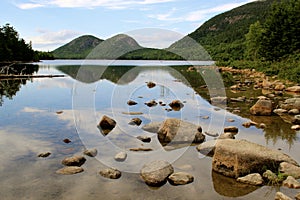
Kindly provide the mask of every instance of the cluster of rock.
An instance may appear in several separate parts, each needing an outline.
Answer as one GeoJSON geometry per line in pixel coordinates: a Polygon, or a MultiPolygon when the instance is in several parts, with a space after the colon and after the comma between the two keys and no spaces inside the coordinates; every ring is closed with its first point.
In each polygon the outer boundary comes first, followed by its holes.
{"type": "Polygon", "coordinates": [[[161,186],[167,182],[167,180],[170,184],[175,185],[183,185],[188,184],[194,181],[194,177],[190,174],[185,172],[178,172],[174,173],[174,169],[172,165],[166,161],[162,161],[158,160],[160,161],[153,161],[144,165],[140,172],[140,175],[147,185],[156,187],[161,186]]]}

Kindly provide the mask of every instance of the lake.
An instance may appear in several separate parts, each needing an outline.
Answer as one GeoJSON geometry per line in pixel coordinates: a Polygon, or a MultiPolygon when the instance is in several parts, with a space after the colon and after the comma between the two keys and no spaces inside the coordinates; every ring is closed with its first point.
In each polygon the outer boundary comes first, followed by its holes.
{"type": "MultiPolygon", "coordinates": [[[[230,83],[210,66],[212,62],[197,62],[193,63],[158,61],[109,61],[55,60],[17,66],[16,73],[36,75],[65,75],[64,77],[50,78],[6,79],[0,81],[1,98],[0,103],[0,160],[0,192],[2,200],[15,199],[84,199],[88,200],[99,199],[263,199],[273,199],[278,190],[294,198],[298,190],[272,186],[254,187],[238,183],[233,179],[227,178],[212,171],[212,158],[198,153],[195,145],[177,145],[167,148],[161,145],[155,134],[144,131],[141,127],[151,122],[161,122],[168,118],[178,118],[201,126],[204,132],[221,134],[225,126],[236,126],[240,130],[235,139],[245,139],[275,149],[279,149],[300,162],[299,146],[300,148],[299,132],[290,130],[290,125],[277,116],[265,117],[253,117],[243,111],[249,108],[239,102],[228,107],[234,108],[239,107],[241,112],[234,114],[230,112],[227,105],[210,105],[209,98],[224,95],[231,97],[246,96],[256,97],[262,95],[261,91],[247,90],[236,94],[227,89],[230,83]],[[183,186],[173,186],[168,183],[157,188],[147,186],[138,175],[143,165],[151,160],[165,160],[171,163],[176,171],[188,172],[194,176],[194,182],[183,186]],[[64,166],[60,162],[66,157],[81,155],[84,149],[96,148],[99,154],[94,158],[86,156],[87,161],[83,166],[84,172],[73,175],[60,175],[55,172],[64,166]],[[106,136],[102,135],[97,126],[103,114],[113,118],[117,123],[116,128],[106,136]],[[99,175],[99,171],[107,167],[114,167],[122,172],[121,178],[116,180],[107,179],[99,175]],[[250,120],[266,124],[267,128],[261,129],[256,127],[246,128],[241,124],[250,120]],[[179,111],[169,110],[168,104],[178,98],[185,106],[179,111]],[[114,161],[114,156],[121,151],[127,152],[127,159],[123,162],[114,161]],[[138,117],[143,121],[139,127],[127,124],[133,117],[138,117]],[[129,148],[150,148],[154,151],[144,152],[131,152],[129,148]],[[150,143],[144,143],[136,139],[137,136],[147,136],[152,139],[150,143]],[[144,104],[152,100],[162,103],[150,108],[144,104]],[[44,152],[51,152],[50,157],[44,158],[36,156],[44,152]],[[126,103],[130,100],[136,101],[138,105],[130,106],[126,103]],[[157,85],[152,88],[147,87],[147,82],[153,82],[157,85]],[[197,65],[196,70],[189,70],[190,65],[197,65]],[[127,114],[140,111],[140,114],[135,116],[127,114]],[[69,139],[71,143],[65,143],[64,139],[69,139]]],[[[206,141],[216,139],[207,135],[206,141]]]]}

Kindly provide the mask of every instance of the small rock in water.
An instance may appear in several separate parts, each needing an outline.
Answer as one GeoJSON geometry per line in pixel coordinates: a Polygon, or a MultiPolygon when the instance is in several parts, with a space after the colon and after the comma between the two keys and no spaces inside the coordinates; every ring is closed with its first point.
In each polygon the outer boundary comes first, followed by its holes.
{"type": "Polygon", "coordinates": [[[242,125],[247,128],[249,128],[251,126],[255,126],[258,124],[256,122],[250,121],[248,122],[244,122],[242,125]]]}
{"type": "Polygon", "coordinates": [[[101,170],[99,173],[100,175],[106,178],[115,179],[117,179],[121,177],[121,172],[119,170],[112,168],[106,168],[108,169],[101,170]]]}
{"type": "Polygon", "coordinates": [[[144,104],[147,105],[149,107],[153,107],[157,105],[157,102],[154,100],[152,100],[144,104]]]}
{"type": "Polygon", "coordinates": [[[67,143],[72,143],[70,142],[72,141],[67,138],[63,140],[63,142],[69,144],[67,143]]]}
{"type": "Polygon", "coordinates": [[[234,134],[234,135],[238,133],[238,128],[233,126],[227,126],[229,127],[225,127],[224,130],[225,133],[229,132],[234,134]]]}
{"type": "Polygon", "coordinates": [[[125,152],[120,152],[116,154],[114,158],[116,161],[121,162],[125,161],[127,157],[127,153],[125,152]]]}
{"type": "Polygon", "coordinates": [[[275,196],[275,200],[292,200],[292,199],[281,192],[277,192],[275,196]]]}
{"type": "Polygon", "coordinates": [[[205,119],[209,119],[209,116],[203,116],[200,118],[205,119]]]}
{"type": "Polygon", "coordinates": [[[151,142],[151,137],[145,136],[137,136],[137,139],[141,140],[142,142],[149,143],[151,142]]]}
{"type": "Polygon", "coordinates": [[[181,109],[182,107],[183,109],[184,105],[180,100],[174,100],[168,105],[175,111],[180,111],[181,109]]]}
{"type": "Polygon", "coordinates": [[[127,115],[143,115],[143,113],[141,112],[122,112],[122,114],[127,115]]]}
{"type": "Polygon", "coordinates": [[[168,178],[169,183],[173,185],[183,185],[188,184],[194,181],[194,177],[190,174],[185,172],[179,172],[171,174],[168,178]]]}
{"type": "Polygon", "coordinates": [[[126,103],[130,106],[132,106],[138,104],[137,102],[130,100],[126,103]]]}
{"type": "Polygon", "coordinates": [[[49,152],[45,152],[47,153],[41,153],[37,156],[39,157],[43,157],[44,158],[50,156],[52,154],[49,152]]]}
{"type": "Polygon", "coordinates": [[[266,128],[266,124],[262,123],[260,123],[259,126],[259,128],[264,129],[266,128]]]}
{"type": "Polygon", "coordinates": [[[62,114],[64,112],[62,111],[57,111],[56,114],[62,114]]]}
{"type": "Polygon", "coordinates": [[[300,125],[294,125],[290,128],[293,130],[300,130],[300,125]]]}
{"type": "Polygon", "coordinates": [[[69,167],[65,167],[56,171],[57,174],[68,175],[70,175],[80,173],[84,171],[85,170],[81,167],[73,166],[67,166],[69,167]]]}
{"type": "Polygon", "coordinates": [[[116,125],[116,121],[109,117],[105,115],[104,115],[98,125],[98,127],[103,135],[105,136],[114,129],[116,125]]]}
{"type": "Polygon", "coordinates": [[[153,149],[149,148],[144,148],[138,147],[140,148],[131,148],[128,150],[133,151],[153,151],[153,149]]]}
{"type": "Polygon", "coordinates": [[[71,157],[68,157],[62,160],[62,164],[66,166],[77,166],[79,167],[85,163],[86,159],[82,156],[75,156],[71,157]]]}
{"type": "Polygon", "coordinates": [[[88,156],[93,157],[95,157],[97,154],[97,149],[93,148],[95,149],[86,149],[83,153],[88,156]]]}
{"type": "Polygon", "coordinates": [[[240,182],[252,185],[261,185],[263,184],[263,180],[262,176],[258,173],[253,173],[255,174],[250,174],[246,176],[237,178],[237,181],[240,182]]]}
{"type": "Polygon", "coordinates": [[[298,189],[300,188],[300,184],[294,177],[290,176],[288,176],[286,180],[283,181],[283,186],[290,188],[298,189]]]}
{"type": "Polygon", "coordinates": [[[296,115],[300,114],[300,113],[299,109],[292,109],[288,111],[288,114],[292,115],[296,115]]]}
{"type": "Polygon", "coordinates": [[[235,120],[233,119],[227,119],[228,122],[235,122],[235,120]]]}
{"type": "Polygon", "coordinates": [[[135,118],[131,119],[132,120],[128,123],[131,125],[135,125],[139,126],[142,122],[143,121],[139,118],[135,118]]]}
{"type": "Polygon", "coordinates": [[[147,82],[148,89],[149,88],[153,88],[157,85],[155,83],[150,81],[151,82],[147,82]]]}
{"type": "Polygon", "coordinates": [[[145,182],[147,184],[151,186],[160,186],[166,183],[167,179],[174,171],[174,169],[171,164],[165,161],[153,161],[144,165],[140,172],[141,177],[145,182]]]}

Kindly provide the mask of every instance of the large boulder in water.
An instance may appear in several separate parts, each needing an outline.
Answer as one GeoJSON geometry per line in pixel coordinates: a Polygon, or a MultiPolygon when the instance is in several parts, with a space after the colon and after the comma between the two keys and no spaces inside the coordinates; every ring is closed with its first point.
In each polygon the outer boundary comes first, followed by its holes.
{"type": "Polygon", "coordinates": [[[272,105],[272,101],[270,100],[264,99],[260,99],[256,102],[257,103],[250,108],[250,113],[253,115],[266,116],[270,116],[272,113],[272,109],[273,109],[272,105]]]}
{"type": "Polygon", "coordinates": [[[144,165],[140,172],[141,179],[142,178],[145,182],[145,183],[151,186],[160,186],[166,183],[167,179],[174,171],[174,169],[171,164],[165,161],[154,161],[144,165]]]}
{"type": "Polygon", "coordinates": [[[205,139],[205,135],[201,133],[203,132],[201,127],[194,124],[177,119],[173,118],[171,118],[165,120],[160,127],[157,133],[158,134],[158,138],[161,144],[165,146],[169,143],[202,143],[205,139]]]}
{"type": "Polygon", "coordinates": [[[251,173],[263,173],[266,168],[276,172],[281,162],[285,162],[297,165],[299,164],[289,156],[279,151],[268,148],[245,140],[241,140],[223,139],[216,142],[214,153],[212,166],[213,170],[226,176],[231,177],[237,178],[251,173]]]}

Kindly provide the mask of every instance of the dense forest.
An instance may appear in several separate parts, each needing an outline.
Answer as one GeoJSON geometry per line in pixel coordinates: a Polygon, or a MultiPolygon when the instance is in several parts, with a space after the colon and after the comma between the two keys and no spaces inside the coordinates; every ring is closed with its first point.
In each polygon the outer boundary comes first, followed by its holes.
{"type": "Polygon", "coordinates": [[[5,62],[26,61],[37,61],[41,59],[53,59],[53,57],[50,53],[46,52],[35,51],[32,49],[32,45],[31,42],[27,43],[26,43],[24,39],[20,38],[18,32],[9,24],[7,24],[1,27],[0,28],[0,62],[5,62]]]}

